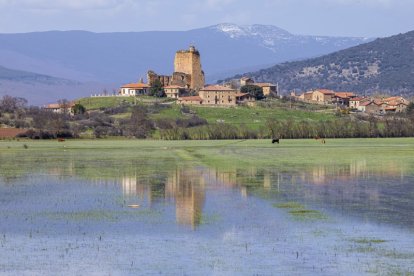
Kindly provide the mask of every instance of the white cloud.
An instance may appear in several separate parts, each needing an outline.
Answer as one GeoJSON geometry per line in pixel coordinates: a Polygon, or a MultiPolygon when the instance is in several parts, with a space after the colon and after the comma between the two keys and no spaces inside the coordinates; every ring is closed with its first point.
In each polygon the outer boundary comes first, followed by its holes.
{"type": "Polygon", "coordinates": [[[99,9],[105,9],[114,8],[127,2],[129,0],[0,0],[0,6],[12,7],[21,9],[38,10],[76,10],[99,9]]]}

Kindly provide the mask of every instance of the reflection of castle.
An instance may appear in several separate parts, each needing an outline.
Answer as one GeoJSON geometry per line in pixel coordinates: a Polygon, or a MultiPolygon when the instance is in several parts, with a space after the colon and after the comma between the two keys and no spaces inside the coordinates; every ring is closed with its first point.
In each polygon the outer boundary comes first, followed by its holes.
{"type": "Polygon", "coordinates": [[[175,199],[176,207],[176,219],[178,224],[190,225],[193,229],[201,223],[203,206],[205,201],[205,189],[201,171],[192,171],[180,170],[170,174],[170,175],[167,181],[165,191],[166,197],[175,199]]]}
{"type": "MultiPolygon", "coordinates": [[[[272,191],[290,194],[304,198],[319,199],[327,202],[332,201],[342,201],[346,200],[351,202],[358,197],[364,197],[372,203],[378,203],[380,192],[379,187],[359,185],[357,179],[369,179],[373,177],[378,177],[378,173],[371,171],[365,160],[357,160],[349,164],[335,165],[323,165],[310,167],[298,173],[283,173],[276,171],[255,168],[241,169],[234,168],[223,170],[211,168],[186,169],[181,168],[164,175],[157,174],[153,176],[139,177],[124,177],[122,181],[123,193],[127,196],[137,196],[143,200],[147,200],[150,204],[162,200],[174,201],[175,205],[176,220],[178,224],[188,225],[194,230],[202,221],[203,211],[206,195],[206,187],[209,191],[238,190],[242,197],[247,197],[249,194],[262,191],[267,192],[272,191]],[[337,181],[347,183],[347,185],[335,185],[337,181]],[[306,185],[306,189],[300,189],[302,185],[306,185]]],[[[399,176],[404,170],[389,163],[383,174],[389,176],[399,176]]]]}

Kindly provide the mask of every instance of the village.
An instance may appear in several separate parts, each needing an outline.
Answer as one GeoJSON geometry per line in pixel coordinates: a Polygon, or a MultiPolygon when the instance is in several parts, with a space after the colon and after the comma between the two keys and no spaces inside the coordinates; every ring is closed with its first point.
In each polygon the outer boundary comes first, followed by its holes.
{"type": "MultiPolygon", "coordinates": [[[[205,76],[202,69],[200,52],[194,46],[190,46],[188,50],[180,50],[176,52],[174,63],[174,72],[170,75],[159,75],[150,69],[147,74],[147,84],[141,79],[135,83],[129,83],[121,86],[116,94],[110,95],[94,94],[90,97],[137,97],[147,95],[155,88],[160,95],[170,99],[181,105],[192,105],[216,107],[231,107],[243,105],[248,106],[255,106],[257,101],[263,98],[281,98],[278,85],[270,83],[257,83],[254,79],[246,77],[219,84],[205,85],[205,76]],[[261,98],[249,92],[255,89],[262,92],[261,98]]],[[[337,109],[345,109],[351,112],[358,112],[377,115],[400,113],[405,111],[410,102],[401,96],[383,97],[361,96],[354,92],[339,92],[327,89],[315,89],[301,94],[291,93],[287,97],[293,100],[313,104],[332,106],[337,109]]],[[[65,104],[55,103],[44,106],[43,108],[56,113],[71,112],[76,100],[65,104]]]]}

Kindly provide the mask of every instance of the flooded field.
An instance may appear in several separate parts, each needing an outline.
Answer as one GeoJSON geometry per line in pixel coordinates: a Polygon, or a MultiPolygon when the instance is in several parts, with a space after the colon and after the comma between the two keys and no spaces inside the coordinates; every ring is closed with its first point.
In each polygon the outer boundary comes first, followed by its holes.
{"type": "Polygon", "coordinates": [[[141,274],[194,275],[365,275],[414,275],[414,139],[351,139],[346,140],[330,140],[324,145],[316,141],[287,140],[278,145],[273,145],[268,141],[120,141],[14,142],[0,141],[0,275],[62,275],[137,275],[141,274]]]}

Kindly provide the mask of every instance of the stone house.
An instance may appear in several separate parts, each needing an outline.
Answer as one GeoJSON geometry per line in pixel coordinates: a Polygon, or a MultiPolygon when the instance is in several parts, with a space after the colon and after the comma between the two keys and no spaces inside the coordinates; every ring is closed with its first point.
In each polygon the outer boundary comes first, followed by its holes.
{"type": "Polygon", "coordinates": [[[185,93],[186,89],[183,87],[175,85],[168,85],[170,86],[166,86],[165,85],[164,90],[167,98],[179,99],[178,98],[185,93]]]}
{"type": "Polygon", "coordinates": [[[270,95],[277,96],[278,92],[277,90],[277,86],[273,84],[269,83],[254,83],[251,85],[255,85],[260,87],[264,90],[263,91],[264,96],[268,96],[270,95]]]}
{"type": "Polygon", "coordinates": [[[352,109],[359,109],[359,107],[361,103],[362,102],[367,101],[367,99],[363,97],[354,97],[349,100],[349,107],[352,109]]]}
{"type": "Polygon", "coordinates": [[[331,90],[323,89],[319,89],[317,90],[313,90],[312,93],[312,97],[311,101],[315,103],[322,104],[331,104],[333,101],[335,94],[335,92],[331,90]]]}
{"type": "Polygon", "coordinates": [[[247,85],[255,85],[254,80],[248,77],[242,77],[240,80],[240,87],[247,85]]]}
{"type": "Polygon", "coordinates": [[[129,84],[123,85],[120,90],[119,93],[120,96],[131,96],[146,95],[148,94],[151,87],[149,85],[142,83],[131,83],[129,84]]]}
{"type": "Polygon", "coordinates": [[[178,103],[183,104],[203,105],[212,106],[235,106],[240,104],[249,103],[254,101],[253,97],[246,93],[240,93],[238,90],[218,85],[212,85],[201,89],[198,96],[184,97],[178,98],[178,103]]]}
{"type": "Polygon", "coordinates": [[[70,102],[65,104],[61,103],[55,103],[49,104],[43,107],[42,108],[42,109],[58,114],[62,114],[66,113],[67,114],[74,115],[73,108],[75,105],[75,103],[74,102],[70,102]]]}
{"type": "Polygon", "coordinates": [[[218,85],[212,85],[203,88],[199,91],[199,95],[203,100],[203,104],[206,105],[210,105],[231,106],[235,106],[237,103],[236,98],[237,94],[240,94],[238,90],[218,85]]]}
{"type": "Polygon", "coordinates": [[[199,96],[189,96],[185,97],[179,97],[177,101],[178,104],[183,104],[198,105],[202,105],[203,103],[203,99],[199,96]]]}
{"type": "Polygon", "coordinates": [[[379,115],[384,113],[385,112],[385,108],[381,102],[372,100],[361,102],[358,109],[363,112],[372,114],[376,114],[379,115]]]}
{"type": "Polygon", "coordinates": [[[354,93],[350,92],[335,92],[333,100],[333,103],[337,103],[336,104],[349,107],[351,99],[356,97],[354,93]]]}

